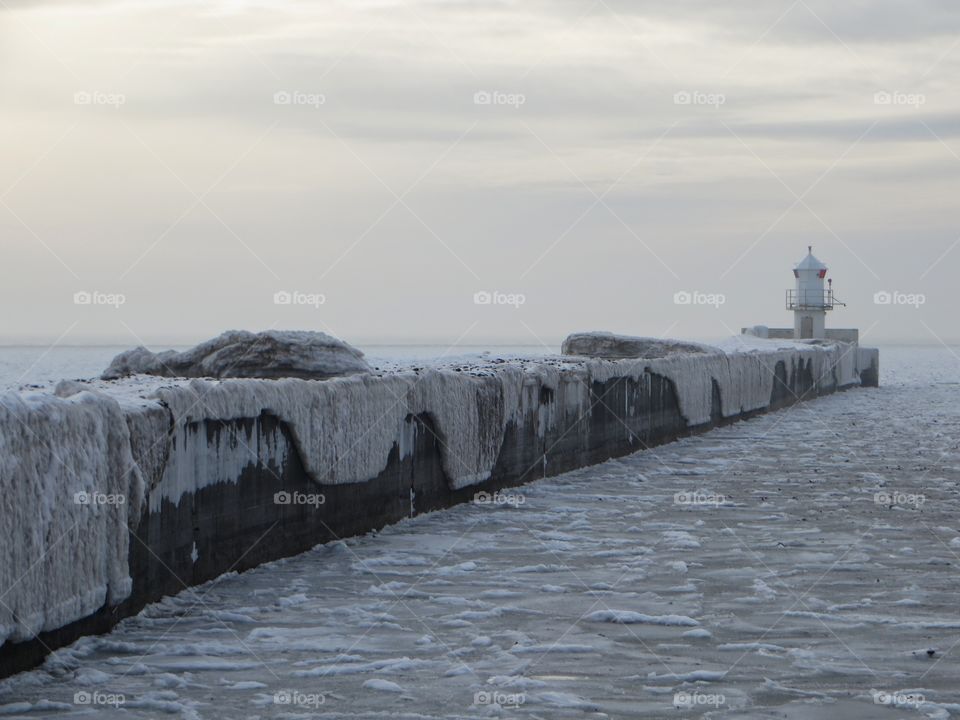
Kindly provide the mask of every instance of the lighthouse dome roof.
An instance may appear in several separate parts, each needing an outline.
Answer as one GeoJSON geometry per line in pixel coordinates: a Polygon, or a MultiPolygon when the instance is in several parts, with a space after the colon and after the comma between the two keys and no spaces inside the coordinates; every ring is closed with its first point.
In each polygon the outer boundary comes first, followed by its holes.
{"type": "Polygon", "coordinates": [[[796,267],[797,270],[827,270],[827,266],[812,254],[812,248],[809,247],[808,254],[796,267]]]}

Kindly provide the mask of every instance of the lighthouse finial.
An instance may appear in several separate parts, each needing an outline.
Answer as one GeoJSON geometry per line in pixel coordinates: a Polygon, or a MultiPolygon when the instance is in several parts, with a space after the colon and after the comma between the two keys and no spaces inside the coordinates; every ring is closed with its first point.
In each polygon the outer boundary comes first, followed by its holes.
{"type": "Polygon", "coordinates": [[[808,245],[808,253],[811,254],[812,254],[812,245],[808,245]]]}

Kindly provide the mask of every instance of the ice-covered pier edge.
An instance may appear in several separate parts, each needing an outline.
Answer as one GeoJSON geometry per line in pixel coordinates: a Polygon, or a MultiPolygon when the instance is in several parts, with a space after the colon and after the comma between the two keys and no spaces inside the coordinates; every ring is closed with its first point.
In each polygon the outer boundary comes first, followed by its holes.
{"type": "Polygon", "coordinates": [[[877,353],[840,341],[805,343],[736,337],[720,348],[667,343],[642,357],[616,359],[568,355],[351,376],[325,380],[279,379],[178,380],[140,377],[109,382],[62,383],[55,389],[0,395],[0,546],[0,677],[38,664],[49,651],[87,634],[103,632],[152,601],[223,574],[301,552],[321,542],[362,533],[415,514],[443,508],[487,492],[589,465],[843,388],[876,383],[877,353]]]}

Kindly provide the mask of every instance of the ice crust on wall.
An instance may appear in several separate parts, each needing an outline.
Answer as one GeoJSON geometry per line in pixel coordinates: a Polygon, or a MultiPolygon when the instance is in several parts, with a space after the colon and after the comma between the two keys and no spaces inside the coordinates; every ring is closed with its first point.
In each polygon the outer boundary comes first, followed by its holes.
{"type": "Polygon", "coordinates": [[[271,433],[257,433],[252,423],[244,423],[240,430],[229,433],[224,437],[228,442],[211,441],[204,429],[189,431],[183,426],[174,438],[167,462],[163,468],[161,480],[148,495],[149,512],[160,512],[164,500],[177,506],[183,496],[210,486],[239,482],[244,471],[252,464],[262,463],[266,467],[283,468],[288,458],[289,446],[280,429],[275,427],[271,433]]]}
{"type": "Polygon", "coordinates": [[[588,360],[587,365],[592,378],[604,381],[626,376],[638,379],[646,371],[666,377],[674,383],[681,413],[691,426],[710,422],[712,405],[712,382],[716,380],[721,394],[721,410],[724,417],[768,407],[774,387],[776,365],[782,361],[788,379],[804,365],[809,365],[814,384],[820,388],[858,384],[856,345],[841,343],[820,345],[737,337],[720,345],[715,353],[679,355],[653,359],[588,360]]]}
{"type": "MultiPolygon", "coordinates": [[[[439,369],[374,376],[355,376],[316,383],[297,379],[201,381],[158,390],[157,397],[172,412],[176,437],[184,437],[183,428],[190,422],[256,417],[268,412],[287,424],[308,475],[321,485],[366,482],[384,470],[394,443],[405,457],[412,443],[408,418],[422,414],[431,417],[441,448],[444,469],[455,490],[489,479],[498,456],[508,424],[533,416],[539,437],[566,418],[576,418],[590,411],[592,383],[627,377],[639,381],[648,371],[670,379],[676,387],[681,412],[691,426],[710,422],[714,379],[720,388],[724,417],[767,407],[774,387],[776,363],[783,361],[788,378],[807,364],[817,385],[834,387],[833,366],[845,368],[840,384],[856,383],[855,354],[845,344],[815,345],[761,341],[763,346],[736,344],[713,352],[648,359],[589,360],[556,364],[498,365],[479,375],[439,369]],[[539,396],[540,387],[554,391],[555,403],[541,404],[539,396]]],[[[163,489],[174,501],[181,489],[180,481],[172,481],[176,486],[163,489]]],[[[247,460],[255,459],[251,448],[247,460]]]]}
{"type": "Polygon", "coordinates": [[[403,438],[407,416],[425,414],[433,419],[441,446],[444,468],[455,489],[487,480],[496,461],[508,422],[518,406],[524,372],[519,367],[507,366],[497,372],[480,377],[446,370],[429,370],[421,374],[401,373],[382,377],[356,376],[319,382],[290,379],[272,381],[260,380],[193,381],[189,385],[158,390],[158,399],[172,411],[178,437],[184,424],[205,419],[226,420],[272,414],[287,423],[308,474],[318,483],[335,484],[367,481],[385,469],[392,446],[403,438]]]}
{"type": "Polygon", "coordinates": [[[147,492],[153,489],[160,483],[170,455],[171,445],[169,438],[171,427],[170,413],[160,405],[154,405],[143,408],[127,408],[125,414],[130,438],[131,452],[134,460],[141,471],[147,492]]]}
{"type": "Polygon", "coordinates": [[[0,564],[0,642],[26,640],[39,632],[56,629],[95,612],[106,603],[117,604],[130,595],[132,581],[128,569],[128,523],[131,517],[138,518],[144,493],[142,478],[130,450],[130,435],[119,403],[99,393],[81,392],[65,398],[53,395],[8,393],[0,396],[0,545],[3,549],[3,560],[0,564]],[[99,503],[108,496],[123,498],[123,502],[99,503]]]}

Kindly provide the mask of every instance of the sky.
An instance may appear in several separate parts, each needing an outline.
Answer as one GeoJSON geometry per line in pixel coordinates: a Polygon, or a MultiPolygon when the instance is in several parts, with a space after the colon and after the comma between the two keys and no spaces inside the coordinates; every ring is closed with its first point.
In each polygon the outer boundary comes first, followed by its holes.
{"type": "Polygon", "coordinates": [[[960,92],[960,5],[953,0],[682,0],[475,0],[225,1],[221,2],[1,0],[0,5],[0,132],[4,138],[0,185],[0,343],[159,345],[195,342],[229,329],[306,329],[324,331],[354,343],[523,344],[555,346],[568,333],[589,330],[689,338],[723,337],[748,325],[793,326],[783,297],[809,244],[830,269],[840,306],[827,318],[830,327],[859,327],[864,343],[960,341],[951,287],[960,265],[960,92]]]}

